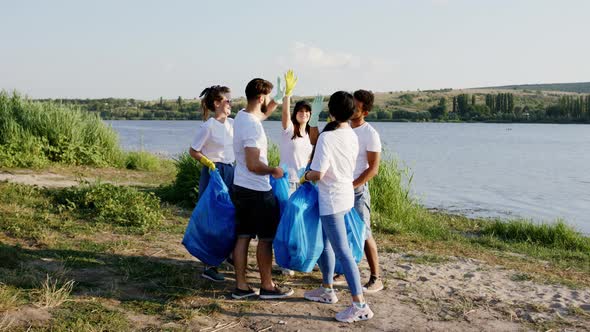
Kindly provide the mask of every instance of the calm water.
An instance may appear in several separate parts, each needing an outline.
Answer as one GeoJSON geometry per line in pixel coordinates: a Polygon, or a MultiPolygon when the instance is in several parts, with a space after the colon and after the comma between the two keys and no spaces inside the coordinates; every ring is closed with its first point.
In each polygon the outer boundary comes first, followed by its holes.
{"type": "MultiPolygon", "coordinates": [[[[579,125],[523,124],[450,124],[428,123],[373,123],[381,135],[385,151],[399,160],[413,172],[412,191],[423,205],[469,216],[501,217],[505,218],[524,217],[539,221],[551,221],[562,218],[582,231],[590,234],[590,126],[579,125]]],[[[122,147],[131,150],[142,149],[170,156],[186,151],[201,121],[108,121],[120,135],[122,147]]],[[[279,142],[280,122],[264,122],[267,133],[272,141],[279,142]]]]}

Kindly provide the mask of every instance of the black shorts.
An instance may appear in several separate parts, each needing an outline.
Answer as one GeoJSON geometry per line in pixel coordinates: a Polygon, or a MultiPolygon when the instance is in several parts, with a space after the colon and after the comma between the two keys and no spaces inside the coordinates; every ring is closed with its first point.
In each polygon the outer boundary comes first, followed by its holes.
{"type": "Polygon", "coordinates": [[[232,199],[236,212],[236,233],[237,237],[246,237],[255,238],[257,235],[259,240],[273,241],[280,219],[280,212],[279,205],[272,191],[257,191],[235,185],[233,185],[232,195],[232,199]]]}

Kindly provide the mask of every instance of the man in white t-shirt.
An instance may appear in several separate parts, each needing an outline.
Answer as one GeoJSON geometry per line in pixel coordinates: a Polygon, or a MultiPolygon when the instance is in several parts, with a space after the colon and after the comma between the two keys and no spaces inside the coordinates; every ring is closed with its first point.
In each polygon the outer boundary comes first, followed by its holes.
{"type": "Polygon", "coordinates": [[[236,161],[232,198],[236,211],[236,231],[237,239],[233,254],[234,264],[236,275],[236,287],[232,294],[232,298],[239,299],[247,298],[258,294],[248,285],[246,277],[246,268],[249,244],[252,238],[258,237],[257,251],[256,256],[261,279],[260,298],[265,299],[277,299],[291,296],[293,292],[292,288],[277,286],[272,279],[272,244],[278,225],[280,217],[279,205],[273,193],[269,180],[269,174],[278,179],[284,175],[281,167],[268,167],[267,150],[267,138],[261,122],[271,115],[274,111],[284,94],[279,85],[277,89],[277,94],[272,100],[270,94],[273,87],[272,83],[257,77],[249,82],[245,91],[247,102],[246,108],[238,112],[234,121],[234,134],[233,145],[236,161]]]}
{"type": "Polygon", "coordinates": [[[369,280],[363,287],[365,293],[372,293],[377,292],[383,289],[383,285],[380,275],[378,252],[376,243],[371,232],[371,224],[370,213],[371,209],[369,187],[369,181],[378,173],[380,158],[382,147],[379,134],[370,124],[365,121],[365,118],[373,107],[374,100],[374,96],[372,92],[365,90],[358,90],[353,93],[356,110],[350,121],[352,129],[357,135],[359,143],[359,153],[356,162],[353,185],[355,189],[355,208],[361,218],[365,221],[367,232],[367,237],[365,243],[365,253],[370,269],[371,275],[369,280]]]}

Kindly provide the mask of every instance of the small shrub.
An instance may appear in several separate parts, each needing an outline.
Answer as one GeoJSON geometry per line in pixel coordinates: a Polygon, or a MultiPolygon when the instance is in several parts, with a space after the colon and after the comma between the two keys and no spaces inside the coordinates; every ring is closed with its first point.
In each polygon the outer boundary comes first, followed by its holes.
{"type": "Polygon", "coordinates": [[[271,167],[278,167],[280,162],[280,153],[278,145],[273,143],[270,143],[268,149],[267,160],[268,158],[268,165],[271,167]]]}
{"type": "Polygon", "coordinates": [[[168,202],[182,205],[193,209],[198,199],[198,187],[202,165],[185,152],[178,157],[174,162],[177,171],[175,180],[171,185],[159,188],[156,192],[161,199],[168,202]]]}
{"type": "Polygon", "coordinates": [[[145,171],[156,171],[160,169],[160,159],[156,156],[148,152],[142,151],[133,151],[126,154],[125,166],[127,169],[145,171]]]}
{"type": "Polygon", "coordinates": [[[163,218],[163,216],[160,206],[160,200],[152,193],[145,193],[129,187],[120,187],[109,184],[96,183],[91,185],[65,189],[56,195],[56,201],[63,209],[76,210],[87,215],[92,220],[98,222],[112,224],[116,226],[128,227],[142,231],[146,231],[160,224],[163,218]]]}

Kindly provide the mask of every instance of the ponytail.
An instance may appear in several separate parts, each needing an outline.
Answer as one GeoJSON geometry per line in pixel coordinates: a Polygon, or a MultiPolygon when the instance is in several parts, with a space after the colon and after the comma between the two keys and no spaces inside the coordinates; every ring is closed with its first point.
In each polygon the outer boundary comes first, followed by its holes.
{"type": "Polygon", "coordinates": [[[215,85],[204,89],[199,96],[201,99],[201,105],[203,112],[203,119],[204,121],[208,119],[209,113],[210,111],[214,111],[215,107],[214,102],[223,100],[223,93],[230,93],[230,89],[225,86],[215,85]]]}

